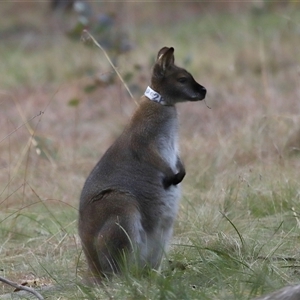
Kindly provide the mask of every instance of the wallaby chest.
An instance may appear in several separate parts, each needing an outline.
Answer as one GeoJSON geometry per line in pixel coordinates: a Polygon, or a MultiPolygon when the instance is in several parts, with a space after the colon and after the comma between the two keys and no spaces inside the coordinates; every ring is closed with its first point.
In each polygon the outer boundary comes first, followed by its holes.
{"type": "Polygon", "coordinates": [[[129,126],[128,131],[131,132],[131,138],[130,142],[133,149],[140,150],[145,147],[144,151],[151,149],[159,155],[163,161],[169,165],[174,171],[176,163],[179,150],[178,145],[178,123],[177,112],[175,106],[162,106],[147,99],[143,99],[138,110],[133,117],[129,126]]]}
{"type": "Polygon", "coordinates": [[[177,158],[179,154],[178,137],[178,129],[177,118],[175,119],[169,120],[169,121],[166,127],[168,127],[158,136],[157,143],[157,148],[161,156],[171,168],[174,171],[176,171],[176,166],[177,158]]]}

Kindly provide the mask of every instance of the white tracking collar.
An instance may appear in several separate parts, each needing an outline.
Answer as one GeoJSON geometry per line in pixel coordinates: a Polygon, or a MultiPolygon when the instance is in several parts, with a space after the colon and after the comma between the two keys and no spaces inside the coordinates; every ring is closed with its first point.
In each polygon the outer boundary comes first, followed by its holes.
{"type": "Polygon", "coordinates": [[[152,89],[152,88],[148,86],[144,94],[146,97],[153,101],[161,104],[164,105],[166,104],[162,96],[157,92],[152,89]]]}

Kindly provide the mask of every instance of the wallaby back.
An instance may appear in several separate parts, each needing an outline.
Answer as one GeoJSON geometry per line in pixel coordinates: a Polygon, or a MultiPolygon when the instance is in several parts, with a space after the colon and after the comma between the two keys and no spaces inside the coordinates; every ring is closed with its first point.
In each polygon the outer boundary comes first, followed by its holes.
{"type": "Polygon", "coordinates": [[[81,194],[79,212],[79,233],[90,270],[95,281],[100,281],[103,276],[108,276],[114,273],[118,273],[125,266],[135,265],[140,268],[158,268],[172,233],[173,223],[177,213],[180,194],[179,184],[185,176],[185,169],[179,157],[178,140],[178,123],[175,105],[178,102],[203,100],[206,93],[205,88],[198,84],[188,72],[174,64],[174,48],[163,47],[158,53],[157,60],[153,68],[151,84],[129,123],[120,136],[105,153],[92,171],[85,183],[81,194]]]}

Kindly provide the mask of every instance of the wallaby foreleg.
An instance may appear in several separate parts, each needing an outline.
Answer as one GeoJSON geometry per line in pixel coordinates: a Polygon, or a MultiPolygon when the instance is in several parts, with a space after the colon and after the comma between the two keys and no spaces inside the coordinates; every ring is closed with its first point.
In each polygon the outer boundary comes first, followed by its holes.
{"type": "MultiPolygon", "coordinates": [[[[166,162],[155,146],[151,146],[149,144],[146,150],[142,152],[142,155],[137,155],[139,154],[135,153],[136,157],[140,160],[145,161],[153,166],[161,172],[163,176],[162,179],[162,183],[164,187],[165,188],[166,188],[173,184],[178,184],[183,179],[184,175],[182,177],[182,171],[179,171],[179,173],[175,173],[167,161],[166,162]]],[[[182,164],[178,162],[179,158],[177,158],[176,167],[178,169],[183,170],[185,175],[185,172],[182,164]]]]}

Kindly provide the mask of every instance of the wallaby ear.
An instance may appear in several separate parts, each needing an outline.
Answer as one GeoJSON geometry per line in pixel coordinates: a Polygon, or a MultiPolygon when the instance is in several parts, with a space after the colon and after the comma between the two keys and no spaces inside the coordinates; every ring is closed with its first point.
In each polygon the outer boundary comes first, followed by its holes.
{"type": "Polygon", "coordinates": [[[162,69],[164,72],[169,66],[173,65],[175,60],[174,55],[174,49],[173,47],[167,48],[169,47],[163,47],[158,53],[157,58],[157,62],[156,62],[162,69]]]}

